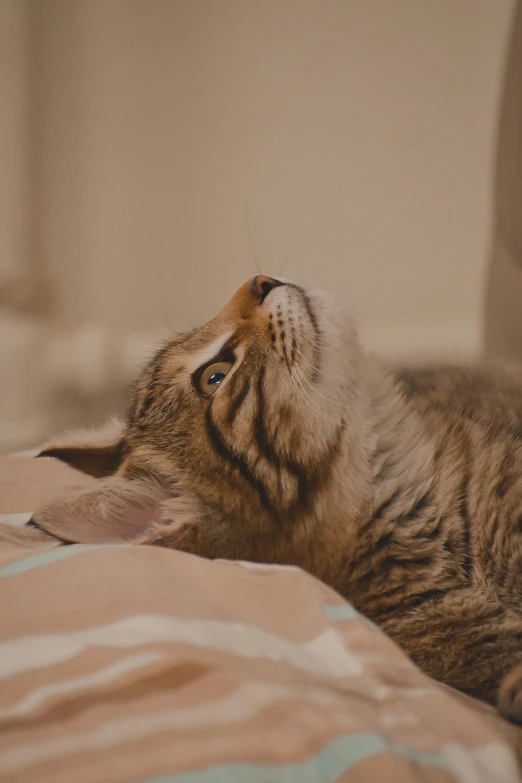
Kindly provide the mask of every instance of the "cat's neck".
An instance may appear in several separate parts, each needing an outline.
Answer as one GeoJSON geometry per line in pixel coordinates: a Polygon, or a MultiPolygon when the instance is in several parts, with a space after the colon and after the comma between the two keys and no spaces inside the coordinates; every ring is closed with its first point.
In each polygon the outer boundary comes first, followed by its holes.
{"type": "Polygon", "coordinates": [[[343,517],[352,526],[363,525],[377,513],[379,508],[393,497],[399,509],[402,499],[406,505],[416,501],[424,495],[433,481],[434,473],[433,467],[434,447],[425,430],[423,423],[409,400],[405,396],[397,378],[381,364],[371,357],[362,356],[359,367],[359,386],[357,400],[352,399],[349,439],[342,468],[344,474],[338,477],[336,495],[339,504],[334,516],[343,517]],[[357,499],[354,507],[353,498],[357,499]]]}
{"type": "MultiPolygon", "coordinates": [[[[433,479],[433,446],[425,433],[423,425],[410,403],[406,400],[396,379],[374,360],[361,356],[358,390],[352,397],[348,414],[351,426],[346,432],[344,456],[335,467],[332,482],[317,503],[312,513],[318,546],[314,549],[313,562],[305,563],[306,567],[321,578],[335,585],[340,574],[344,580],[344,572],[339,559],[353,560],[357,555],[362,538],[366,536],[372,525],[372,521],[384,509],[387,516],[409,510],[429,492],[433,479]]],[[[307,524],[302,529],[310,530],[307,524]]]]}
{"type": "Polygon", "coordinates": [[[369,424],[366,448],[371,486],[369,515],[375,515],[383,504],[388,502],[392,496],[398,501],[403,497],[406,504],[419,500],[426,492],[433,481],[433,466],[434,448],[426,433],[422,422],[411,404],[405,397],[397,379],[374,360],[366,359],[364,369],[369,402],[367,411],[369,424]]]}

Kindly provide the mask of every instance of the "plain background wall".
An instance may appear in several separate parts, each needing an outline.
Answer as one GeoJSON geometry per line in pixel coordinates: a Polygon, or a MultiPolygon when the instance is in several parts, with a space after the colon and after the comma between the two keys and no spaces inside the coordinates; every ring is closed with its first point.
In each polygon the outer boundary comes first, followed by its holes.
{"type": "MultiPolygon", "coordinates": [[[[115,389],[128,370],[113,370],[122,353],[113,335],[119,335],[136,360],[142,351],[138,337],[197,324],[213,315],[244,280],[255,273],[254,254],[263,270],[334,290],[354,310],[368,345],[387,356],[413,359],[476,354],[480,347],[485,274],[491,233],[492,187],[498,108],[513,0],[0,0],[0,86],[7,96],[0,123],[0,153],[3,164],[0,204],[9,206],[1,225],[0,248],[16,248],[0,269],[7,280],[29,274],[47,305],[44,321],[54,332],[3,332],[8,351],[10,402],[0,410],[14,433],[18,418],[40,405],[48,429],[60,420],[49,415],[65,402],[48,391],[74,376],[86,394],[101,395],[110,370],[115,389]],[[27,369],[24,340],[41,380],[39,393],[16,382],[27,369]],[[91,337],[75,343],[71,334],[86,327],[91,337]]],[[[71,418],[87,419],[85,398],[71,418]]]]}
{"type": "Polygon", "coordinates": [[[512,3],[508,0],[49,0],[40,0],[42,37],[41,66],[42,145],[45,188],[42,204],[45,214],[44,261],[61,307],[69,314],[135,328],[193,324],[214,314],[242,280],[255,272],[251,253],[256,252],[263,269],[331,288],[354,307],[365,328],[379,344],[414,333],[415,349],[440,338],[443,350],[452,332],[456,349],[475,350],[480,330],[482,290],[490,230],[492,162],[503,57],[512,3]]]}

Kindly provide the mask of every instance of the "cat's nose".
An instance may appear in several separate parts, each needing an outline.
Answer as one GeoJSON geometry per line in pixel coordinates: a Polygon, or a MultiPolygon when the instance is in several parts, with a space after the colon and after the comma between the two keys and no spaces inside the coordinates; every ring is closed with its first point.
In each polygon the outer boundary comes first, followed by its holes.
{"type": "Polygon", "coordinates": [[[271,277],[263,275],[258,275],[252,279],[251,291],[254,297],[259,300],[260,304],[266,297],[275,287],[283,285],[281,281],[271,277]]]}
{"type": "Polygon", "coordinates": [[[247,319],[255,315],[259,307],[274,288],[285,285],[285,283],[274,278],[260,274],[253,278],[247,280],[235,294],[223,310],[229,315],[238,316],[242,319],[247,319]]]}

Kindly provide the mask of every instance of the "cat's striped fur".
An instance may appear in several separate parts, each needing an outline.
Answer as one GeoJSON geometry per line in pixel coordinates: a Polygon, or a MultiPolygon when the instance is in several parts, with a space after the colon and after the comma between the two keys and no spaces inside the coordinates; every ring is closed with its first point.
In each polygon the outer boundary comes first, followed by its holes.
{"type": "Polygon", "coordinates": [[[97,490],[55,503],[36,514],[33,523],[65,541],[133,540],[174,547],[205,556],[298,564],[333,586],[396,639],[428,674],[478,697],[495,702],[503,678],[508,677],[500,691],[500,709],[511,718],[522,719],[522,677],[516,667],[522,660],[522,377],[509,370],[443,368],[392,373],[361,352],[350,317],[324,294],[312,294],[299,287],[259,276],[245,284],[215,319],[170,341],[145,368],[137,384],[123,431],[108,442],[83,448],[81,443],[56,444],[45,451],[100,475],[117,466],[116,475],[101,480],[97,490]],[[201,368],[219,362],[231,368],[211,396],[203,396],[198,386],[201,368]]]}

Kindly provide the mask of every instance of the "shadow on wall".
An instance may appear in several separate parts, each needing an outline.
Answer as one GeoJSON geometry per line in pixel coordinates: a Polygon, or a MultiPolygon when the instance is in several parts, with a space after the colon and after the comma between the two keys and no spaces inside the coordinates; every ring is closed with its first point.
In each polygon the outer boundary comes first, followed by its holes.
{"type": "Polygon", "coordinates": [[[522,2],[518,1],[514,14],[505,74],[498,136],[495,178],[495,227],[486,294],[485,345],[487,356],[522,360],[522,2]]]}

